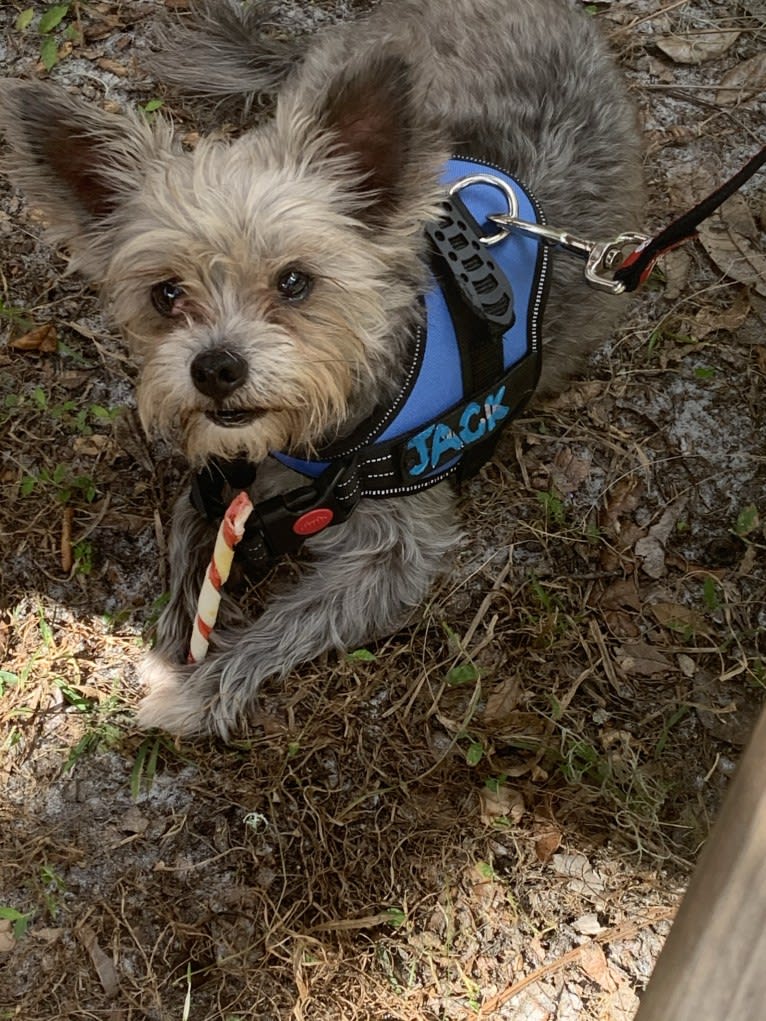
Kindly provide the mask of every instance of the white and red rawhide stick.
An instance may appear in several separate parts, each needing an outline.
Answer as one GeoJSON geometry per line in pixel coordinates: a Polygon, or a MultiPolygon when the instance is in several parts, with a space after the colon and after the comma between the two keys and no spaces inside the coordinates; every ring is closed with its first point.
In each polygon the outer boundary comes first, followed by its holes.
{"type": "Polygon", "coordinates": [[[247,493],[242,491],[232,500],[225,513],[217,534],[213,554],[207,570],[198,601],[196,615],[192,631],[188,663],[199,663],[206,657],[209,645],[209,636],[216,623],[221,599],[220,589],[229,576],[234,556],[234,548],[244,535],[245,524],[253,509],[253,505],[247,493]]]}

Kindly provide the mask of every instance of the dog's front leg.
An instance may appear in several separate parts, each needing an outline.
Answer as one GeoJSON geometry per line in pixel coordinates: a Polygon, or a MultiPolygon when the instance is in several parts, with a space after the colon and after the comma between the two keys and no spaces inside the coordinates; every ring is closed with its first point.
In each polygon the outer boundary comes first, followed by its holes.
{"type": "Polygon", "coordinates": [[[225,738],[248,717],[261,683],[266,677],[279,676],[328,650],[359,646],[371,638],[392,632],[425,597],[435,577],[445,569],[445,555],[456,544],[459,534],[454,517],[454,495],[445,485],[417,496],[362,504],[348,522],[313,539],[312,549],[319,559],[299,583],[279,593],[253,625],[242,630],[224,630],[217,634],[209,659],[192,668],[167,661],[158,651],[150,655],[144,675],[151,689],[141,706],[139,717],[142,726],[155,726],[181,734],[211,731],[225,738]]]}
{"type": "Polygon", "coordinates": [[[168,558],[170,569],[170,593],[169,600],[157,622],[156,652],[163,660],[181,663],[186,657],[200,589],[209,560],[215,538],[216,530],[192,505],[187,493],[180,497],[174,506],[168,551],[168,558]]]}

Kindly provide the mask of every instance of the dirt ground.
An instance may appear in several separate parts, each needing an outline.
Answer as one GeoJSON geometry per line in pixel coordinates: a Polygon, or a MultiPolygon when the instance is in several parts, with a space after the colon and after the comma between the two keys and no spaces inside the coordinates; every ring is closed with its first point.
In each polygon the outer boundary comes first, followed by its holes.
{"type": "MultiPolygon", "coordinates": [[[[670,255],[581,380],[516,423],[497,457],[465,491],[466,538],[451,572],[406,631],[344,658],[330,657],[266,688],[256,731],[235,745],[173,740],[135,728],[136,665],[163,600],[168,512],[185,470],[166,447],[146,445],[136,419],[131,365],[89,293],[47,246],[23,198],[0,182],[0,533],[2,540],[0,602],[0,1018],[120,1021],[425,1021],[473,1019],[627,1021],[633,1016],[696,856],[715,816],[766,687],[765,597],[766,192],[763,173],[706,225],[699,240],[670,255]]],[[[586,5],[609,36],[642,111],[646,134],[647,228],[655,230],[733,172],[766,141],[766,10],[762,0],[617,0],[586,5]]],[[[151,78],[149,34],[163,8],[183,16],[185,0],[52,4],[6,0],[0,7],[0,71],[6,75],[50,79],[109,109],[128,103],[170,113],[190,136],[206,122],[151,78]]],[[[354,2],[285,0],[287,32],[349,15],[354,2]]]]}

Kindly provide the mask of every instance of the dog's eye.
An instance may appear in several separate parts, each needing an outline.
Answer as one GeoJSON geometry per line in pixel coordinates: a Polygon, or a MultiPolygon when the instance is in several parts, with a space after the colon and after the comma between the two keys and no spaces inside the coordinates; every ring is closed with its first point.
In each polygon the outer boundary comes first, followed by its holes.
{"type": "Polygon", "coordinates": [[[277,282],[277,287],[282,297],[291,302],[299,302],[305,299],[312,289],[313,281],[308,274],[294,267],[290,267],[281,274],[277,282]]]}
{"type": "Polygon", "coordinates": [[[176,301],[184,295],[183,289],[173,280],[167,280],[154,285],[151,291],[151,296],[152,302],[156,310],[162,315],[168,317],[173,316],[175,312],[174,308],[176,301]]]}

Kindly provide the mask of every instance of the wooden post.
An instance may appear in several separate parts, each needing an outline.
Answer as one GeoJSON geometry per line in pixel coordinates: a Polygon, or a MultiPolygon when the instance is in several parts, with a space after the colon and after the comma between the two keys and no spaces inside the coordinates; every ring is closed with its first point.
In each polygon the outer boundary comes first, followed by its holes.
{"type": "Polygon", "coordinates": [[[736,774],[722,810],[698,864],[634,1021],[763,1021],[766,1017],[766,712],[764,708],[736,774]]]}

